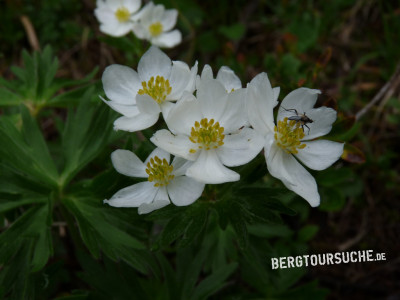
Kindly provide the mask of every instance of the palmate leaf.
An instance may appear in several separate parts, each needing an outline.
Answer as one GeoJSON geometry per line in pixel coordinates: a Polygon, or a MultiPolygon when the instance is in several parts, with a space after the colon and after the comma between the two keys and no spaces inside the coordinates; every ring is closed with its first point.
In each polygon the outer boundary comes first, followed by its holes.
{"type": "Polygon", "coordinates": [[[226,285],[225,280],[237,269],[238,265],[236,262],[234,262],[227,265],[223,266],[201,281],[194,291],[194,292],[190,299],[197,299],[199,300],[208,299],[208,297],[217,291],[221,289],[226,285]]]}
{"type": "Polygon", "coordinates": [[[3,147],[0,147],[0,154],[4,163],[15,169],[16,173],[22,173],[28,176],[32,180],[46,185],[52,187],[58,186],[58,173],[47,147],[42,134],[38,126],[29,113],[26,107],[22,106],[20,107],[22,118],[22,127],[20,132],[7,118],[0,118],[0,143],[3,147]]]}
{"type": "Polygon", "coordinates": [[[230,223],[236,233],[239,247],[243,250],[248,246],[248,225],[256,223],[278,224],[282,223],[279,213],[291,215],[295,215],[296,212],[284,205],[279,199],[283,194],[288,192],[279,189],[271,188],[255,184],[250,185],[240,186],[234,188],[230,192],[220,196],[221,198],[214,207],[218,215],[218,220],[221,228],[225,229],[230,223]]]}
{"type": "Polygon", "coordinates": [[[78,103],[80,97],[87,89],[91,80],[97,72],[97,68],[84,78],[79,80],[64,80],[55,78],[58,67],[58,60],[54,55],[51,47],[47,46],[42,52],[34,52],[31,56],[26,50],[22,53],[24,67],[18,67],[14,66],[10,68],[17,78],[16,80],[8,81],[4,79],[0,78],[0,106],[17,106],[23,103],[35,114],[43,107],[49,106],[56,107],[65,106],[78,103]],[[59,91],[74,85],[72,90],[56,95],[59,91]]]}
{"type": "Polygon", "coordinates": [[[46,204],[35,206],[29,209],[19,218],[5,231],[0,236],[0,263],[4,268],[0,277],[0,286],[7,287],[3,293],[11,295],[16,299],[26,299],[25,294],[30,294],[26,291],[30,287],[29,274],[42,269],[47,262],[49,258],[53,253],[52,241],[50,232],[51,216],[50,206],[47,202],[46,204]]]}
{"type": "Polygon", "coordinates": [[[62,147],[65,159],[65,164],[64,169],[61,175],[61,181],[64,185],[70,181],[76,174],[100,153],[108,142],[109,143],[111,137],[116,138],[118,135],[114,134],[111,136],[112,131],[112,124],[114,117],[109,108],[99,102],[96,104],[90,102],[93,91],[91,88],[80,100],[80,104],[75,112],[71,109],[69,112],[66,124],[62,136],[62,147]]]}
{"type": "Polygon", "coordinates": [[[152,219],[156,216],[168,215],[172,212],[174,212],[173,216],[166,225],[158,239],[153,246],[153,249],[157,249],[160,247],[164,247],[169,245],[175,241],[180,237],[183,236],[178,245],[180,247],[185,247],[192,243],[195,238],[202,232],[207,222],[208,210],[207,205],[201,202],[197,202],[187,207],[181,207],[166,209],[166,213],[161,211],[156,215],[149,217],[152,219]]]}
{"type": "Polygon", "coordinates": [[[152,263],[152,259],[144,244],[136,238],[126,232],[125,228],[120,228],[118,223],[111,223],[110,219],[116,221],[117,219],[112,217],[113,211],[119,212],[111,208],[107,208],[103,206],[100,199],[95,199],[85,196],[70,195],[63,199],[63,203],[67,208],[70,213],[74,216],[78,224],[82,239],[89,250],[95,258],[99,258],[101,251],[113,260],[122,259],[134,267],[142,273],[146,273],[149,268],[153,269],[157,269],[156,265],[152,263]]]}
{"type": "MultiPolygon", "coordinates": [[[[90,295],[91,299],[113,299],[117,300],[134,299],[148,300],[155,299],[148,296],[149,292],[143,286],[139,273],[128,265],[122,262],[116,263],[106,258],[103,259],[104,264],[101,264],[85,253],[79,253],[78,258],[83,270],[83,271],[78,274],[81,279],[90,284],[91,288],[90,295]]],[[[159,290],[163,285],[155,279],[149,289],[154,289],[159,290]]]]}

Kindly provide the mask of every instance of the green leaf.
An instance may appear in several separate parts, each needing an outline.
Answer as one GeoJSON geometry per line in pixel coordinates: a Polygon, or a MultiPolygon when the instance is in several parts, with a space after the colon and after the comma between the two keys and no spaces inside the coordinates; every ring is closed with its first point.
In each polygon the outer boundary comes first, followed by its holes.
{"type": "Polygon", "coordinates": [[[51,157],[45,140],[37,124],[32,117],[26,107],[20,106],[23,124],[22,134],[27,144],[34,149],[35,153],[34,154],[37,162],[40,162],[43,167],[46,171],[48,176],[52,178],[55,182],[58,178],[58,173],[54,163],[51,157]]]}
{"type": "Polygon", "coordinates": [[[23,173],[28,174],[31,180],[42,183],[53,188],[58,186],[58,173],[50,155],[43,137],[36,123],[32,118],[25,107],[20,106],[23,122],[21,132],[6,118],[0,118],[0,143],[3,147],[0,147],[0,154],[4,163],[8,165],[18,173],[23,173]]]}
{"type": "Polygon", "coordinates": [[[112,116],[108,107],[101,102],[96,104],[89,102],[94,89],[90,89],[81,99],[81,102],[75,113],[71,110],[69,110],[67,121],[62,136],[62,147],[65,159],[65,165],[61,176],[61,180],[64,185],[70,181],[77,173],[96,157],[109,141],[112,131],[112,116]]]}
{"type": "Polygon", "coordinates": [[[237,23],[230,26],[220,26],[218,30],[221,34],[228,38],[228,39],[236,41],[240,40],[243,36],[245,32],[246,29],[244,24],[240,23],[237,23]]]}
{"type": "Polygon", "coordinates": [[[289,192],[286,190],[276,189],[254,185],[252,186],[245,186],[235,190],[235,194],[246,199],[250,206],[253,207],[252,211],[262,217],[262,212],[258,212],[259,209],[266,212],[266,208],[272,210],[292,216],[296,215],[296,211],[291,209],[278,200],[278,199],[289,192]]]}
{"type": "Polygon", "coordinates": [[[306,242],[310,240],[315,236],[319,229],[319,227],[315,225],[305,225],[298,233],[298,240],[302,242],[306,242]]]}
{"type": "Polygon", "coordinates": [[[122,247],[126,247],[134,249],[144,249],[145,247],[142,243],[113,224],[109,223],[106,217],[106,211],[110,211],[106,207],[100,206],[94,206],[89,198],[84,197],[80,198],[73,196],[68,196],[64,201],[64,202],[77,219],[83,226],[90,226],[92,233],[111,244],[115,248],[122,247]]]}
{"type": "Polygon", "coordinates": [[[16,80],[8,81],[0,78],[0,106],[14,106],[23,103],[28,107],[35,116],[41,108],[48,106],[65,106],[78,103],[80,97],[87,88],[89,83],[97,72],[97,68],[87,76],[80,80],[72,80],[54,79],[58,69],[58,61],[53,52],[50,46],[46,46],[42,52],[34,52],[31,56],[26,50],[22,53],[24,68],[13,66],[10,68],[17,78],[16,80]],[[72,90],[62,93],[57,93],[70,86],[75,86],[72,90]]]}
{"type": "Polygon", "coordinates": [[[191,298],[189,299],[207,299],[211,295],[219,290],[224,287],[225,283],[223,282],[237,269],[238,265],[236,262],[227,265],[222,267],[214,272],[209,276],[200,282],[200,283],[196,288],[191,298]]]}
{"type": "Polygon", "coordinates": [[[31,270],[33,272],[37,271],[44,267],[53,252],[50,231],[51,217],[49,205],[42,205],[31,208],[23,215],[19,218],[4,232],[0,236],[0,243],[2,246],[0,252],[0,264],[7,264],[9,259],[22,247],[24,247],[24,244],[32,242],[32,244],[28,244],[32,247],[32,256],[29,257],[31,270]]]}
{"type": "Polygon", "coordinates": [[[193,214],[191,218],[192,219],[188,225],[187,225],[184,236],[180,242],[179,245],[181,247],[185,247],[189,245],[203,230],[207,222],[208,210],[206,206],[202,205],[193,214]]]}
{"type": "Polygon", "coordinates": [[[133,294],[135,295],[134,299],[150,299],[146,294],[146,292],[141,284],[139,275],[136,271],[125,264],[123,262],[115,263],[106,258],[103,259],[103,263],[101,264],[85,253],[79,253],[78,258],[83,270],[78,276],[90,285],[92,291],[89,299],[131,299],[133,294]]]}
{"type": "Polygon", "coordinates": [[[193,253],[193,250],[189,248],[179,249],[177,252],[177,282],[182,283],[181,292],[181,299],[192,299],[191,295],[194,293],[196,283],[197,283],[204,265],[206,261],[210,254],[211,243],[206,243],[198,249],[197,253],[193,253]]]}
{"type": "Polygon", "coordinates": [[[0,106],[16,106],[20,104],[23,100],[20,95],[16,92],[8,90],[7,88],[1,87],[0,88],[0,106]]]}
{"type": "Polygon", "coordinates": [[[41,197],[36,196],[36,199],[33,195],[32,198],[12,199],[8,199],[0,194],[0,212],[4,212],[10,210],[29,204],[37,203],[38,204],[42,203],[42,204],[47,202],[49,200],[48,199],[41,197]]]}
{"type": "Polygon", "coordinates": [[[103,205],[100,199],[94,199],[84,195],[68,195],[63,200],[64,204],[77,221],[82,238],[85,244],[94,257],[98,258],[101,252],[113,260],[122,259],[134,267],[141,272],[145,273],[148,268],[156,269],[157,267],[152,260],[149,252],[141,249],[146,249],[145,245],[135,237],[127,232],[126,227],[122,227],[117,218],[113,217],[114,213],[118,214],[120,209],[110,208],[103,205]]]}
{"type": "Polygon", "coordinates": [[[247,209],[245,208],[241,205],[234,201],[231,201],[229,208],[227,212],[229,220],[232,225],[234,230],[235,230],[238,240],[239,247],[242,249],[246,249],[248,245],[248,234],[247,225],[246,223],[250,220],[246,219],[246,217],[247,209]]]}
{"type": "Polygon", "coordinates": [[[163,247],[169,245],[183,235],[183,237],[179,244],[180,247],[184,247],[190,244],[202,231],[206,223],[207,219],[208,211],[207,207],[203,204],[199,203],[195,203],[188,207],[185,207],[183,211],[179,214],[174,216],[167,224],[163,230],[155,246],[159,246],[163,247]]]}
{"type": "Polygon", "coordinates": [[[334,188],[322,188],[324,189],[320,189],[321,201],[321,205],[320,203],[319,209],[323,211],[338,211],[343,208],[346,202],[346,200],[342,193],[340,189],[334,188]]]}

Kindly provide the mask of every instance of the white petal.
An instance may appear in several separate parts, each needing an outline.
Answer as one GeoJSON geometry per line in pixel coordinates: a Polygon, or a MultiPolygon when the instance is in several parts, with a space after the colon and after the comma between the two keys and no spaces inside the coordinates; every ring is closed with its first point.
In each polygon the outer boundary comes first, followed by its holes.
{"type": "Polygon", "coordinates": [[[127,8],[131,14],[134,13],[140,8],[141,4],[141,0],[126,0],[123,2],[123,6],[127,8]]]}
{"type": "Polygon", "coordinates": [[[277,102],[278,100],[278,99],[280,92],[280,87],[275,87],[274,89],[273,87],[274,102],[277,102]]]}
{"type": "Polygon", "coordinates": [[[165,9],[164,5],[160,4],[157,5],[156,4],[151,12],[151,18],[150,18],[152,22],[151,23],[158,21],[160,21],[165,11],[165,9]]]}
{"type": "Polygon", "coordinates": [[[198,159],[194,162],[192,166],[187,169],[186,175],[200,182],[211,184],[216,184],[237,181],[241,178],[239,174],[227,168],[222,164],[214,150],[201,150],[198,159]]]}
{"type": "Polygon", "coordinates": [[[200,85],[201,81],[201,80],[206,79],[213,79],[213,73],[212,68],[208,65],[207,64],[205,65],[204,66],[200,76],[198,74],[196,77],[196,81],[195,86],[196,84],[196,89],[198,89],[200,85]]]}
{"type": "Polygon", "coordinates": [[[103,8],[107,7],[107,6],[104,0],[97,0],[96,3],[97,9],[103,8]]]}
{"type": "Polygon", "coordinates": [[[147,29],[142,25],[144,24],[138,23],[134,23],[132,26],[132,30],[136,37],[140,39],[149,39],[150,34],[149,33],[147,29]]]}
{"type": "Polygon", "coordinates": [[[173,65],[171,70],[170,83],[172,90],[170,95],[168,95],[167,99],[176,100],[177,100],[181,97],[183,92],[185,91],[190,80],[191,72],[187,64],[183,62],[179,61],[173,61],[173,65]]]}
{"type": "Polygon", "coordinates": [[[167,192],[165,187],[161,187],[163,188],[159,188],[155,198],[153,202],[149,203],[144,203],[140,205],[138,210],[138,214],[144,214],[149,213],[157,209],[164,207],[170,203],[167,192]]]}
{"type": "Polygon", "coordinates": [[[166,32],[161,34],[157,37],[152,39],[151,41],[154,45],[165,48],[171,48],[181,43],[182,39],[182,35],[180,31],[176,29],[175,30],[168,32],[166,32]]]}
{"type": "Polygon", "coordinates": [[[111,23],[115,24],[119,21],[116,20],[114,12],[109,8],[105,6],[100,6],[102,7],[97,6],[99,7],[95,9],[94,13],[100,23],[108,24],[111,23]]]}
{"type": "Polygon", "coordinates": [[[154,114],[152,115],[141,113],[133,117],[126,117],[124,116],[117,119],[114,123],[114,129],[117,130],[122,130],[132,132],[138,131],[149,128],[150,127],[156,123],[159,117],[159,114],[154,114]]]}
{"type": "Polygon", "coordinates": [[[146,214],[158,209],[160,209],[170,204],[170,201],[164,200],[155,200],[151,203],[144,203],[140,205],[138,209],[138,213],[139,215],[144,214],[146,214]]]}
{"type": "Polygon", "coordinates": [[[247,163],[250,161],[260,152],[264,145],[264,140],[263,136],[259,135],[255,130],[248,128],[243,128],[237,134],[227,135],[225,136],[224,143],[220,148],[216,149],[218,156],[223,164],[230,167],[242,165],[247,163]]]}
{"type": "Polygon", "coordinates": [[[311,140],[318,137],[323,136],[330,132],[332,128],[332,124],[335,122],[337,115],[336,111],[334,109],[326,107],[320,107],[315,109],[312,109],[306,112],[307,117],[309,117],[314,122],[306,124],[310,129],[304,126],[304,130],[305,136],[302,140],[311,140]]]}
{"type": "Polygon", "coordinates": [[[160,106],[153,98],[146,94],[142,95],[137,95],[136,98],[137,106],[140,112],[146,114],[151,114],[149,115],[155,114],[159,114],[161,111],[160,106]]]}
{"type": "Polygon", "coordinates": [[[169,101],[166,101],[161,104],[161,111],[164,119],[165,121],[168,117],[169,113],[175,105],[176,104],[169,101]]]}
{"type": "MultiPolygon", "coordinates": [[[[155,159],[153,158],[156,156],[161,159],[161,160],[166,159],[169,164],[170,160],[170,153],[169,153],[162,149],[157,147],[157,148],[154,149],[147,158],[144,163],[144,164],[146,167],[148,162],[149,163],[151,158],[155,159]]],[[[148,177],[147,174],[146,177],[148,177]]]]}
{"type": "Polygon", "coordinates": [[[111,159],[114,167],[119,173],[127,176],[145,178],[149,177],[145,171],[146,168],[144,164],[133,152],[126,150],[119,149],[114,151],[111,155],[111,159]]]}
{"type": "Polygon", "coordinates": [[[225,134],[234,132],[246,124],[247,119],[247,115],[244,108],[244,101],[246,94],[246,89],[240,89],[232,92],[228,94],[228,100],[224,111],[221,116],[217,120],[224,129],[225,134]]]}
{"type": "Polygon", "coordinates": [[[198,69],[198,63],[197,60],[191,69],[190,72],[190,79],[187,86],[185,90],[191,93],[193,93],[196,88],[196,81],[198,69]]]}
{"type": "Polygon", "coordinates": [[[116,22],[110,23],[112,22],[101,24],[100,29],[102,32],[115,37],[121,37],[127,34],[131,31],[133,27],[133,23],[132,23],[128,21],[126,22],[116,22]]]}
{"type": "Polygon", "coordinates": [[[138,114],[139,114],[139,110],[137,106],[135,104],[127,105],[121,104],[114,101],[107,101],[102,97],[100,95],[101,100],[108,105],[114,110],[127,117],[132,117],[138,114]]]}
{"type": "Polygon", "coordinates": [[[189,140],[188,136],[183,135],[179,135],[175,136],[167,130],[163,129],[156,132],[150,140],[157,146],[174,155],[182,157],[189,160],[195,160],[199,154],[195,153],[190,153],[190,151],[193,147],[193,143],[189,140]]]}
{"type": "Polygon", "coordinates": [[[109,0],[105,0],[107,6],[114,11],[116,11],[118,8],[122,6],[122,3],[119,1],[109,0]]]}
{"type": "Polygon", "coordinates": [[[200,105],[198,101],[191,93],[185,92],[182,97],[175,105],[173,109],[171,109],[166,120],[167,125],[170,130],[175,134],[183,134],[190,135],[191,129],[194,125],[195,121],[199,122],[203,117],[200,110],[200,105]]]}
{"type": "Polygon", "coordinates": [[[204,65],[201,75],[201,79],[211,79],[215,78],[213,76],[213,72],[211,67],[209,67],[211,66],[207,64],[205,65],[204,65]]]}
{"type": "Polygon", "coordinates": [[[178,13],[179,12],[175,9],[167,9],[169,10],[165,10],[162,16],[161,23],[163,26],[163,30],[164,32],[169,31],[174,27],[177,21],[178,13]]]}
{"type": "Polygon", "coordinates": [[[293,111],[286,111],[296,109],[298,114],[302,114],[312,109],[315,104],[317,100],[318,96],[321,92],[318,90],[306,88],[298,88],[287,95],[283,100],[281,104],[280,108],[278,112],[277,120],[282,120],[286,117],[289,117],[297,114],[293,111]]]}
{"type": "Polygon", "coordinates": [[[266,73],[260,73],[248,84],[247,91],[247,102],[246,100],[248,115],[248,119],[253,128],[263,134],[266,134],[270,132],[273,132],[275,124],[274,123],[273,113],[273,109],[278,103],[275,98],[274,93],[266,73]]]}
{"type": "Polygon", "coordinates": [[[313,207],[320,205],[320,198],[315,180],[307,170],[290,154],[288,154],[280,148],[274,143],[269,148],[268,143],[265,148],[265,152],[267,167],[271,175],[281,180],[287,188],[293,191],[305,199],[313,207]]]}
{"type": "Polygon", "coordinates": [[[102,76],[102,81],[104,90],[108,98],[116,102],[121,104],[128,105],[136,104],[135,98],[138,91],[141,87],[141,83],[138,74],[132,69],[128,67],[114,64],[106,68],[102,76]]]}
{"type": "Polygon", "coordinates": [[[167,79],[170,77],[171,67],[171,62],[170,58],[157,47],[152,46],[142,57],[139,62],[138,67],[138,72],[141,79],[142,80],[147,82],[152,76],[156,77],[157,76],[161,76],[167,79]]]}
{"type": "Polygon", "coordinates": [[[138,183],[120,190],[115,194],[114,194],[110,200],[104,200],[103,202],[115,207],[139,207],[143,203],[149,203],[153,201],[159,189],[155,187],[153,183],[147,181],[145,182],[138,183]]]}
{"type": "Polygon", "coordinates": [[[315,141],[305,142],[303,143],[307,145],[304,149],[299,150],[298,154],[295,156],[308,167],[314,170],[324,170],[330,166],[339,159],[343,152],[344,144],[326,140],[319,140],[315,141]]]}
{"type": "Polygon", "coordinates": [[[173,179],[167,187],[168,194],[172,202],[173,203],[178,206],[186,206],[191,204],[197,200],[201,195],[204,189],[205,185],[204,183],[200,183],[188,177],[184,176],[180,176],[173,179]]]}
{"type": "Polygon", "coordinates": [[[172,162],[173,170],[171,174],[175,175],[175,177],[179,176],[183,176],[186,172],[186,171],[193,163],[193,162],[180,157],[175,157],[173,161],[172,162]]]}
{"type": "Polygon", "coordinates": [[[154,3],[153,2],[149,2],[138,12],[131,17],[131,20],[135,22],[140,21],[138,22],[142,22],[148,19],[151,12],[154,7],[154,3]]]}
{"type": "Polygon", "coordinates": [[[200,104],[200,108],[202,113],[205,118],[212,119],[219,121],[224,111],[227,104],[228,98],[228,94],[222,84],[218,81],[214,79],[201,79],[200,85],[197,91],[197,98],[200,104]]]}
{"type": "Polygon", "coordinates": [[[242,85],[240,80],[238,76],[228,67],[224,66],[222,66],[219,71],[216,78],[218,80],[222,83],[227,91],[227,92],[231,92],[233,90],[241,89],[242,85]]]}

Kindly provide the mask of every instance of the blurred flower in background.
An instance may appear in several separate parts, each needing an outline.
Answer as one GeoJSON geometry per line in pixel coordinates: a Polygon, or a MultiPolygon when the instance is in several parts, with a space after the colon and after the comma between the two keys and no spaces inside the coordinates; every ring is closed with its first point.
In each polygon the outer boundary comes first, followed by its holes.
{"type": "Polygon", "coordinates": [[[164,5],[160,4],[156,5],[152,2],[147,3],[138,13],[141,4],[141,0],[123,0],[119,1],[111,0],[98,0],[95,14],[100,23],[100,30],[105,34],[116,37],[120,37],[125,35],[132,31],[137,38],[147,40],[153,45],[165,48],[171,48],[182,42],[182,34],[178,29],[172,30],[177,21],[178,13],[177,9],[165,9],[164,5]]]}
{"type": "Polygon", "coordinates": [[[129,33],[132,29],[133,24],[132,20],[132,16],[138,11],[141,5],[141,0],[122,0],[118,1],[112,0],[97,0],[97,7],[95,10],[95,15],[101,24],[100,25],[100,30],[104,33],[116,37],[120,37],[125,35],[129,33]]]}
{"type": "Polygon", "coordinates": [[[178,29],[172,30],[177,21],[178,11],[175,9],[167,9],[161,4],[156,5],[152,2],[149,2],[134,18],[135,22],[133,26],[133,32],[138,38],[148,40],[153,45],[161,47],[170,48],[176,46],[181,42],[182,38],[181,32],[178,29]]]}

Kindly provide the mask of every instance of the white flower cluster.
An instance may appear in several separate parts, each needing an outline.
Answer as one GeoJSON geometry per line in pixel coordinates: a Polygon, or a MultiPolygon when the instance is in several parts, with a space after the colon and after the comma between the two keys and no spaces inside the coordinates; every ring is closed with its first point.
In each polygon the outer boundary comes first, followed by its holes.
{"type": "Polygon", "coordinates": [[[320,91],[304,88],[297,89],[284,97],[274,123],[273,110],[278,103],[280,88],[272,88],[266,73],[259,74],[244,89],[239,78],[227,67],[221,67],[215,79],[210,66],[206,65],[201,74],[197,76],[197,62],[191,69],[185,62],[173,61],[157,47],[152,46],[140,60],[137,72],[128,67],[117,65],[110,66],[105,70],[102,80],[106,96],[109,100],[103,99],[110,107],[123,115],[114,122],[114,128],[132,132],[145,129],[155,124],[161,112],[168,128],[156,131],[151,140],[157,147],[144,163],[132,152],[125,150],[116,150],[112,155],[112,162],[117,171],[127,176],[147,178],[149,180],[120,190],[109,200],[105,200],[109,205],[119,207],[139,207],[139,213],[147,213],[171,203],[180,206],[189,205],[199,198],[206,184],[217,184],[237,181],[241,178],[238,173],[228,168],[246,164],[264,149],[268,169],[271,175],[281,180],[287,188],[298,194],[314,206],[319,206],[320,199],[315,180],[299,161],[314,171],[325,169],[339,159],[343,151],[343,143],[315,139],[330,132],[337,113],[328,107],[313,108],[320,91]],[[170,165],[170,154],[176,156],[170,165]]]}
{"type": "Polygon", "coordinates": [[[153,45],[160,47],[171,48],[181,43],[182,37],[181,33],[178,29],[172,30],[177,21],[178,11],[175,9],[167,9],[161,4],[156,5],[152,2],[147,3],[139,12],[141,5],[141,0],[97,0],[97,6],[95,10],[95,15],[101,24],[99,29],[104,33],[116,37],[124,36],[132,31],[139,39],[144,39],[148,41],[153,45]]]}

